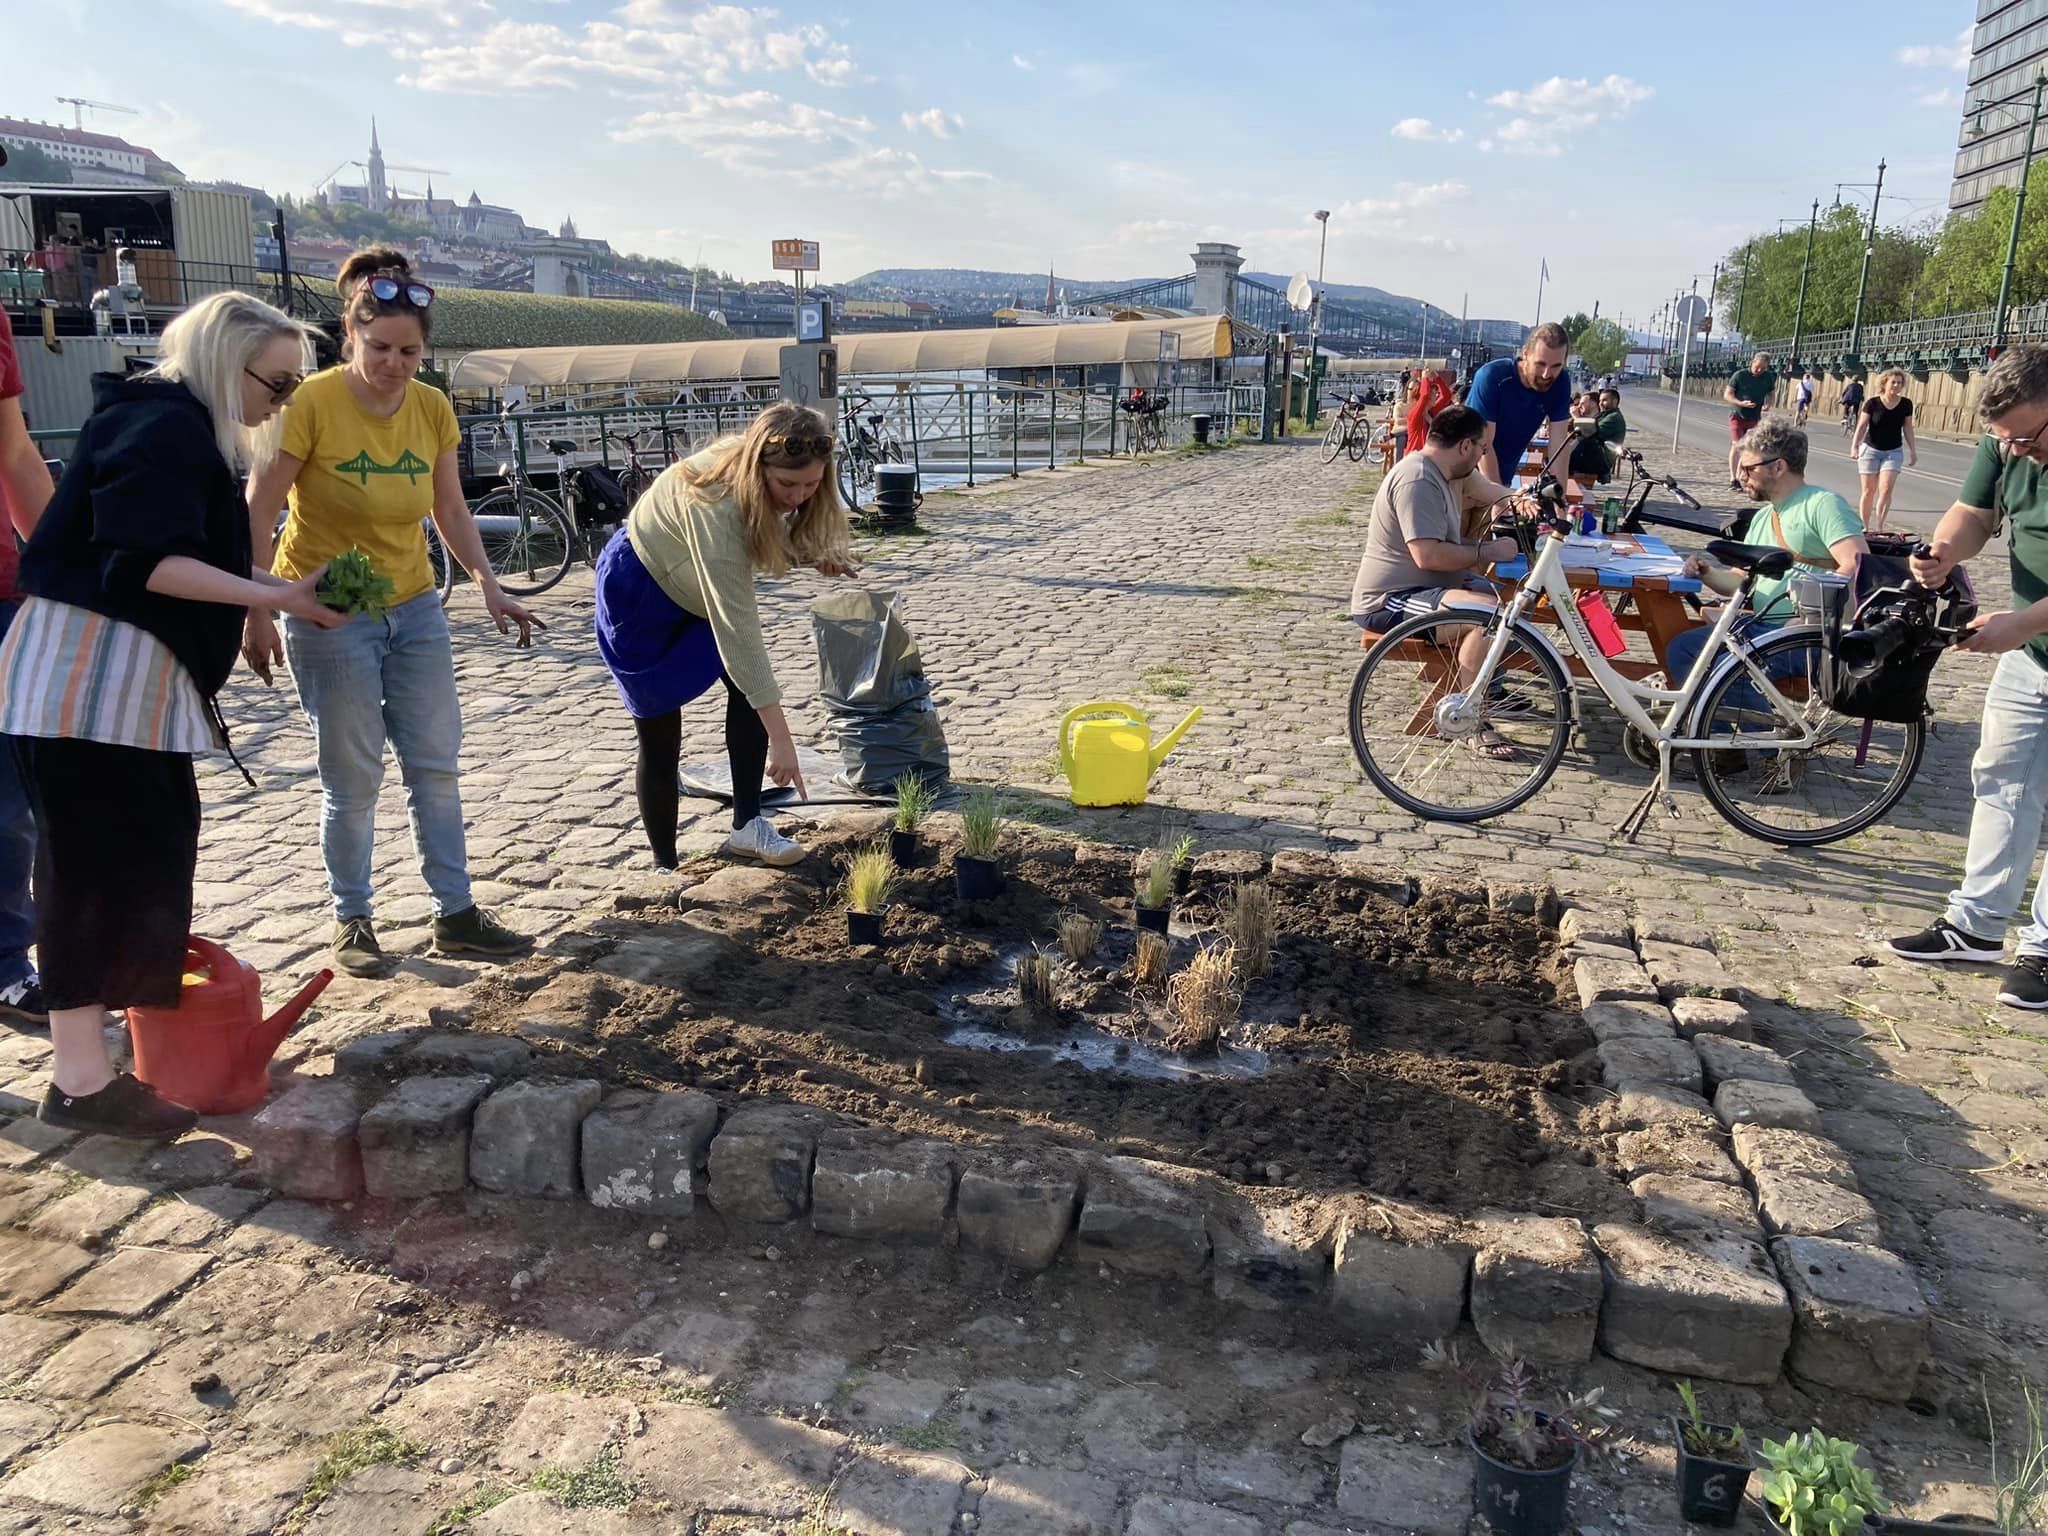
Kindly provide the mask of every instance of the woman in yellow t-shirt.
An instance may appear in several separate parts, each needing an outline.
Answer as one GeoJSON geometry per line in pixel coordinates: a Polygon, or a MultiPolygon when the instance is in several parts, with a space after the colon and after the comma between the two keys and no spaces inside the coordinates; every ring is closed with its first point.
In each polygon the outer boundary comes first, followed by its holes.
{"type": "Polygon", "coordinates": [[[396,587],[390,610],[325,632],[288,615],[282,641],[268,612],[252,611],[245,636],[244,657],[267,682],[273,661],[286,660],[315,737],[323,795],[322,850],[337,920],[332,946],[335,963],[353,975],[378,975],[387,968],[373,925],[371,875],[375,812],[388,740],[405,781],[416,855],[435,904],[434,949],[502,956],[522,953],[531,943],[476,907],[471,895],[458,776],[461,722],[447,621],[434,586],[422,522],[431,514],[443,544],[472,575],[501,634],[516,623],[522,648],[540,622],[502,591],[488,564],[461,488],[457,464],[458,426],[446,396],[415,378],[431,326],[432,289],[416,280],[402,251],[375,247],[351,255],[336,280],[344,302],[344,365],[306,379],[283,414],[282,450],[249,488],[251,527],[257,567],[270,563],[271,534],[280,505],[290,502],[273,569],[294,580],[354,546],[396,587]]]}

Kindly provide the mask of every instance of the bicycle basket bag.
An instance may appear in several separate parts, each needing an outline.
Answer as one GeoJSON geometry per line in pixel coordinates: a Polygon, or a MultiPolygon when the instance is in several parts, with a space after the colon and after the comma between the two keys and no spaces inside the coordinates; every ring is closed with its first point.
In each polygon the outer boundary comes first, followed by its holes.
{"type": "MultiPolygon", "coordinates": [[[[1929,601],[1914,594],[1906,561],[1885,556],[1861,555],[1850,583],[1838,634],[1829,635],[1829,649],[1835,659],[1830,707],[1849,718],[1908,724],[1925,718],[1931,674],[1946,645],[1945,639],[1931,630],[1931,623],[1913,624],[1907,608],[1929,601]],[[1864,659],[1839,643],[1839,636],[1896,634],[1902,627],[1905,635],[1872,666],[1857,668],[1848,663],[1864,659]]],[[[1924,610],[1931,621],[1931,601],[1924,610]]]]}
{"type": "Polygon", "coordinates": [[[572,480],[576,494],[576,514],[578,522],[587,526],[616,524],[624,521],[630,509],[629,501],[614,472],[600,465],[583,465],[573,471],[572,480]]]}

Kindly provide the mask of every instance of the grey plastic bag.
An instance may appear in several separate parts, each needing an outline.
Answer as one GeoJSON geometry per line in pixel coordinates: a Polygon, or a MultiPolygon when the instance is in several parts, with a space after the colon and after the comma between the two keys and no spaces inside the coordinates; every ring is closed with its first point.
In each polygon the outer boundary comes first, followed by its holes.
{"type": "Polygon", "coordinates": [[[895,593],[853,588],[820,597],[811,606],[822,702],[833,722],[843,761],[843,779],[865,793],[888,794],[900,777],[908,773],[940,786],[950,778],[950,758],[917,645],[897,612],[895,593]]]}

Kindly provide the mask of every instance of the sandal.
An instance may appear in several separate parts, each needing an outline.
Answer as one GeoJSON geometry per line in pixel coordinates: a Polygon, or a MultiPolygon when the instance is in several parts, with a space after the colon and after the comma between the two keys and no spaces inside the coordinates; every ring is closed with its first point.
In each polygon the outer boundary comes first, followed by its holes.
{"type": "Polygon", "coordinates": [[[1520,749],[1505,739],[1495,730],[1489,728],[1483,730],[1476,736],[1465,739],[1461,744],[1476,755],[1492,761],[1503,762],[1519,761],[1522,756],[1520,749]]]}

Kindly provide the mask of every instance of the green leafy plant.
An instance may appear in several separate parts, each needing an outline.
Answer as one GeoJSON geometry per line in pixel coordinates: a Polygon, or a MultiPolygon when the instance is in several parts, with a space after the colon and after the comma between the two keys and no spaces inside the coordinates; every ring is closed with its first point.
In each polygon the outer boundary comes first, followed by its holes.
{"type": "Polygon", "coordinates": [[[2038,1528],[2048,1521],[2048,1444],[2044,1439],[2040,1402],[2028,1383],[2020,1383],[2027,1417],[2027,1431],[2019,1461],[2008,1479],[1999,1483],[1997,1434],[1987,1386],[1986,1393],[1987,1420],[1992,1423],[1991,1456],[1991,1477],[1998,1487],[1994,1519],[2000,1530],[2010,1536],[2038,1528]]]}
{"type": "Polygon", "coordinates": [[[1185,868],[1190,864],[1197,846],[1196,838],[1190,834],[1184,834],[1172,844],[1171,852],[1173,867],[1178,870],[1185,868]]]}
{"type": "Polygon", "coordinates": [[[995,857],[1007,819],[1002,802],[995,792],[988,790],[977,790],[967,798],[961,812],[963,850],[968,857],[986,861],[995,857]]]}
{"type": "Polygon", "coordinates": [[[396,589],[392,580],[376,571],[361,548],[352,547],[328,562],[317,590],[317,596],[324,605],[350,615],[382,616],[388,610],[396,589]]]}
{"type": "Polygon", "coordinates": [[[1686,1448],[1693,1455],[1719,1461],[1735,1461],[1747,1455],[1744,1432],[1739,1424],[1730,1428],[1709,1424],[1702,1415],[1694,1387],[1689,1380],[1681,1380],[1675,1385],[1687,1415],[1681,1426],[1686,1448]]]}
{"type": "Polygon", "coordinates": [[[935,806],[938,791],[931,782],[914,774],[904,774],[895,781],[895,805],[893,813],[894,830],[907,833],[919,830],[935,806]]]}
{"type": "Polygon", "coordinates": [[[1829,1437],[1817,1429],[1779,1441],[1763,1440],[1759,1451],[1768,1470],[1759,1488],[1767,1506],[1790,1536],[1857,1536],[1866,1514],[1881,1513],[1889,1507],[1871,1472],[1858,1461],[1859,1448],[1854,1443],[1829,1437]]]}
{"type": "Polygon", "coordinates": [[[1148,851],[1135,883],[1137,904],[1153,909],[1169,906],[1173,897],[1175,860],[1173,846],[1162,845],[1148,851]]]}
{"type": "Polygon", "coordinates": [[[1527,1470],[1548,1470],[1568,1463],[1577,1450],[1596,1456],[1611,1448],[1617,1410],[1605,1405],[1601,1388],[1563,1398],[1547,1408],[1535,1401],[1528,1369],[1520,1359],[1501,1362],[1492,1376],[1465,1367],[1455,1345],[1439,1341],[1424,1348],[1425,1367],[1454,1378],[1472,1394],[1467,1424],[1477,1445],[1496,1460],[1527,1470]]]}
{"type": "Polygon", "coordinates": [[[896,868],[886,848],[867,848],[855,853],[848,862],[844,885],[848,906],[856,913],[869,914],[883,912],[898,883],[896,868]]]}

